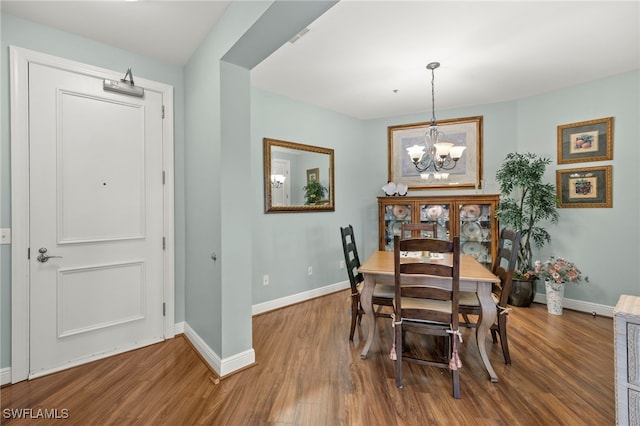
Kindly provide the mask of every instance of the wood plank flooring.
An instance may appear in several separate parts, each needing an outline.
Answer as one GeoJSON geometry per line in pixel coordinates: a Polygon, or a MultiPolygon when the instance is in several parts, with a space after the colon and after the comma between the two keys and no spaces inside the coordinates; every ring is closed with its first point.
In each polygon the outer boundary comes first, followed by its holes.
{"type": "MultiPolygon", "coordinates": [[[[378,333],[366,360],[359,359],[367,327],[363,323],[352,342],[348,341],[350,315],[348,293],[344,291],[254,317],[253,323],[257,365],[218,381],[183,336],[154,345],[37,379],[3,387],[0,392],[3,425],[49,424],[84,425],[399,425],[615,425],[613,338],[613,319],[565,310],[562,316],[548,315],[544,305],[533,304],[530,308],[514,308],[508,323],[512,365],[504,365],[499,344],[493,344],[487,334],[489,355],[501,382],[490,383],[476,348],[474,330],[465,330],[462,348],[461,399],[456,401],[450,394],[450,377],[446,371],[412,364],[404,364],[404,389],[396,389],[394,363],[388,357],[392,333],[389,319],[377,319],[378,333]],[[31,409],[31,417],[54,409],[61,418],[66,413],[68,418],[55,420],[13,419],[8,410],[31,409]]],[[[423,347],[427,342],[416,336],[408,336],[408,346],[423,347]]]]}

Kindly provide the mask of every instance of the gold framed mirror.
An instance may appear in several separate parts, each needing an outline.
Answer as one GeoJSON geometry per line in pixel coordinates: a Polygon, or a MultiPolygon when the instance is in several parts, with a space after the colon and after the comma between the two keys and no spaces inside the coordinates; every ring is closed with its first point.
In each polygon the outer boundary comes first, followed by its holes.
{"type": "Polygon", "coordinates": [[[263,138],[263,158],[265,213],[334,211],[334,150],[315,146],[267,138],[263,138]]]}

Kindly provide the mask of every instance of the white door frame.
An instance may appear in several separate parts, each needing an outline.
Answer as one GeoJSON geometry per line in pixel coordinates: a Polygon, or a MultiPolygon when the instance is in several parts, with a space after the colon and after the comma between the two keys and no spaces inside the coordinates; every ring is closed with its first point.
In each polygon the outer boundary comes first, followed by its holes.
{"type": "MultiPolygon", "coordinates": [[[[279,158],[272,158],[271,169],[273,174],[274,164],[281,164],[283,168],[286,172],[285,175],[286,178],[283,185],[283,194],[286,199],[287,204],[281,204],[284,206],[291,206],[290,191],[290,186],[291,182],[290,175],[290,160],[283,159],[279,158]]],[[[272,198],[271,196],[272,207],[277,205],[273,203],[274,198],[273,193],[274,189],[272,187],[272,198]]]]}
{"type": "MultiPolygon", "coordinates": [[[[28,71],[29,63],[36,63],[93,77],[119,80],[124,74],[21,48],[10,46],[11,161],[11,221],[12,235],[11,258],[11,382],[15,383],[27,379],[29,374],[29,260],[27,256],[29,245],[29,144],[28,71]]],[[[173,86],[136,77],[136,84],[145,89],[162,93],[164,106],[163,135],[163,168],[165,175],[165,182],[163,194],[163,206],[165,247],[163,262],[163,283],[164,301],[166,306],[163,329],[165,339],[175,336],[174,285],[174,172],[173,86]]]]}

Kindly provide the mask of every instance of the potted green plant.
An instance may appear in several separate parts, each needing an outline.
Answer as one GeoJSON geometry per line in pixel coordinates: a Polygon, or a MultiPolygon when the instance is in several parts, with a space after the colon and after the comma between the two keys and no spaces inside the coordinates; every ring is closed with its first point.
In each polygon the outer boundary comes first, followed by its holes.
{"type": "Polygon", "coordinates": [[[536,292],[536,282],[537,278],[533,270],[532,253],[533,247],[540,248],[550,241],[551,237],[547,230],[541,226],[541,222],[556,223],[558,218],[556,190],[554,184],[542,182],[547,165],[552,161],[547,157],[541,157],[533,153],[509,153],[496,174],[496,179],[500,187],[501,197],[496,213],[501,226],[511,228],[521,233],[521,239],[509,303],[515,306],[529,306],[532,302],[536,292]]]}
{"type": "Polygon", "coordinates": [[[303,187],[305,199],[305,205],[314,205],[323,199],[324,195],[328,192],[328,189],[324,186],[317,180],[311,180],[303,187]]]}

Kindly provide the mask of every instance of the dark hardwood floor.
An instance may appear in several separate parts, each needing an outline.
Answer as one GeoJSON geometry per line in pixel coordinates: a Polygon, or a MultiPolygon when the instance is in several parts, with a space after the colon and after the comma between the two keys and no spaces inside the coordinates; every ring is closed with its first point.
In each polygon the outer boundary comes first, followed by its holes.
{"type": "MultiPolygon", "coordinates": [[[[492,344],[487,334],[491,361],[500,379],[500,383],[490,383],[475,346],[474,330],[465,330],[462,348],[461,400],[454,399],[450,392],[450,376],[444,370],[411,364],[404,365],[404,389],[395,388],[394,363],[388,357],[392,334],[389,319],[377,319],[378,334],[367,359],[360,359],[366,325],[357,331],[353,342],[349,342],[349,292],[344,291],[254,317],[253,323],[257,365],[220,380],[212,373],[182,336],[154,345],[37,379],[3,387],[0,392],[3,425],[46,424],[83,425],[186,425],[199,424],[222,425],[609,425],[615,424],[613,339],[612,319],[566,310],[562,316],[548,315],[544,305],[535,304],[528,308],[514,308],[508,323],[512,365],[504,365],[499,344],[492,344]],[[30,409],[32,418],[47,411],[68,418],[55,420],[11,419],[11,410],[30,409]]],[[[408,345],[426,347],[420,337],[408,336],[408,345]]]]}

